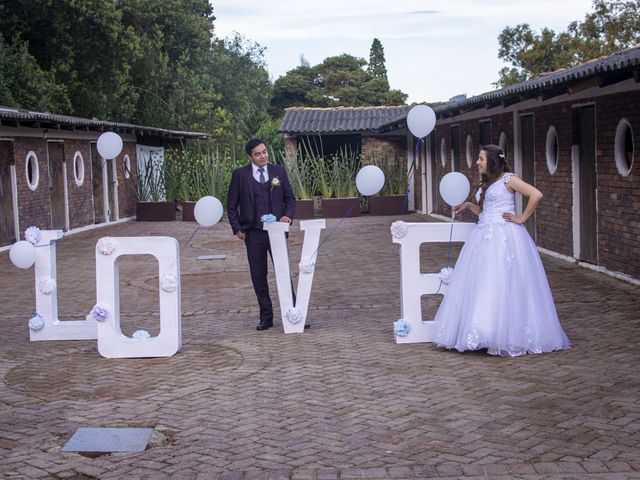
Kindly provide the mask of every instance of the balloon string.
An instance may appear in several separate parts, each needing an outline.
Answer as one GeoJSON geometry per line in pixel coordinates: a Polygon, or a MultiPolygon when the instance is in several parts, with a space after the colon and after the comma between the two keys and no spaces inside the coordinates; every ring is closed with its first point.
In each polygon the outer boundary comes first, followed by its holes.
{"type": "MultiPolygon", "coordinates": [[[[452,207],[452,214],[450,226],[450,232],[448,246],[447,264],[447,268],[449,268],[451,258],[452,236],[453,227],[454,223],[455,213],[452,207]]],[[[441,280],[440,278],[440,283],[438,288],[435,294],[438,294],[443,284],[442,278],[441,280]]]]}
{"type": "Polygon", "coordinates": [[[195,230],[190,236],[188,239],[185,244],[185,249],[189,247],[189,243],[193,238],[198,231],[200,227],[198,226],[195,230]]]}
{"type": "Polygon", "coordinates": [[[355,205],[359,203],[360,198],[356,197],[344,215],[340,219],[336,225],[325,239],[321,242],[317,248],[312,254],[309,259],[309,260],[313,259],[320,249],[329,239],[340,225],[345,218],[349,216],[355,205]]]}
{"type": "Polygon", "coordinates": [[[419,149],[421,144],[424,143],[424,139],[420,137],[416,143],[416,146],[414,150],[413,160],[407,175],[407,183],[403,205],[400,213],[401,215],[405,213],[405,209],[407,206],[408,202],[409,188],[412,177],[415,167],[419,149]]]}

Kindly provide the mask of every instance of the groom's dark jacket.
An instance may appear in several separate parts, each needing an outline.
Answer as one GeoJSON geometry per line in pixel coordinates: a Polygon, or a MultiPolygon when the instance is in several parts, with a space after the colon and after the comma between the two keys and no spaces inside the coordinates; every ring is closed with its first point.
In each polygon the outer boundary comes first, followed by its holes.
{"type": "MultiPolygon", "coordinates": [[[[228,192],[227,205],[228,218],[234,234],[240,231],[245,231],[251,228],[256,222],[256,208],[254,198],[254,185],[256,181],[253,176],[252,165],[250,162],[249,165],[235,169],[232,173],[232,177],[228,192]]],[[[267,170],[268,178],[266,182],[269,187],[269,194],[272,213],[278,220],[285,215],[292,220],[295,214],[295,198],[288,177],[284,168],[278,165],[268,164],[267,170]]]]}

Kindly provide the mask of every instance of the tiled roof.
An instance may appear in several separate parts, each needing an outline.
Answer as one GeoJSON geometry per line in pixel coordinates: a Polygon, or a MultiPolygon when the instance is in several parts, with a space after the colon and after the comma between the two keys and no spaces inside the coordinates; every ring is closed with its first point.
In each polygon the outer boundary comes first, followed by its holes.
{"type": "Polygon", "coordinates": [[[38,122],[42,124],[51,124],[70,127],[77,127],[81,129],[98,131],[114,129],[127,130],[131,130],[132,132],[163,136],[183,138],[205,138],[209,136],[205,133],[201,132],[182,131],[136,125],[132,124],[106,121],[42,112],[38,112],[22,109],[0,106],[0,125],[7,120],[16,122],[29,123],[38,122]]]}
{"type": "Polygon", "coordinates": [[[283,120],[279,128],[279,132],[284,133],[309,134],[352,133],[368,131],[374,131],[380,126],[405,117],[411,106],[381,106],[379,107],[351,107],[317,108],[295,107],[286,109],[283,120]]]}
{"type": "Polygon", "coordinates": [[[453,108],[458,108],[466,110],[475,108],[479,105],[483,106],[488,103],[499,102],[535,92],[542,92],[603,75],[620,73],[626,70],[630,76],[634,69],[640,69],[640,47],[635,47],[588,61],[576,66],[541,75],[533,79],[479,95],[457,102],[451,102],[434,107],[436,114],[445,112],[453,108]]]}

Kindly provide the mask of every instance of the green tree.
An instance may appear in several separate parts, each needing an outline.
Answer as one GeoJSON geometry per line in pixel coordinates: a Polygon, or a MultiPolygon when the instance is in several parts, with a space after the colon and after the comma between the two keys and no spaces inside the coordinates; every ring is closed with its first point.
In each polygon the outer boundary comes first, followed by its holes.
{"type": "Polygon", "coordinates": [[[498,57],[510,64],[499,71],[499,80],[494,84],[499,88],[530,79],[543,73],[573,66],[591,59],[640,44],[640,0],[594,0],[592,12],[587,13],[582,21],[575,21],[568,25],[566,31],[557,33],[545,27],[540,32],[536,32],[527,24],[521,24],[514,27],[506,27],[498,37],[499,45],[498,57]]]}
{"type": "Polygon", "coordinates": [[[17,39],[10,45],[5,44],[4,39],[0,35],[0,104],[20,108],[57,112],[65,112],[71,109],[68,95],[64,86],[56,83],[51,73],[40,68],[35,59],[29,52],[26,42],[17,39]]]}
{"type": "Polygon", "coordinates": [[[406,103],[407,95],[398,90],[390,90],[386,76],[373,76],[365,69],[367,62],[363,59],[347,54],[343,54],[338,56],[328,57],[321,63],[312,67],[303,65],[291,70],[274,82],[270,111],[273,117],[281,114],[284,108],[297,106],[312,107],[397,105],[406,103]]]}
{"type": "Polygon", "coordinates": [[[268,119],[268,109],[272,87],[263,57],[265,48],[254,42],[248,40],[238,34],[225,40],[215,40],[212,47],[209,74],[214,90],[220,94],[214,104],[228,114],[228,129],[224,134],[225,140],[234,143],[243,143],[249,138],[255,135],[262,123],[268,119]]]}
{"type": "Polygon", "coordinates": [[[371,45],[369,59],[369,64],[367,70],[370,76],[375,77],[382,77],[387,78],[387,72],[385,64],[385,60],[384,51],[382,44],[378,38],[374,38],[371,45]]]}

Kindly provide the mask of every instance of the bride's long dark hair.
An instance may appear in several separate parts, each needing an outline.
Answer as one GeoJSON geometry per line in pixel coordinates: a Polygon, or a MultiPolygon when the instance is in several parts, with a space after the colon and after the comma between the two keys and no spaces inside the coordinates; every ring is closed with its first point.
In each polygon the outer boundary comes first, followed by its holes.
{"type": "Polygon", "coordinates": [[[476,189],[481,189],[479,201],[480,212],[483,210],[483,205],[486,192],[490,185],[494,183],[502,174],[511,171],[503,151],[498,145],[489,144],[482,146],[481,151],[484,150],[486,152],[487,162],[487,173],[481,174],[481,179],[476,189]]]}

